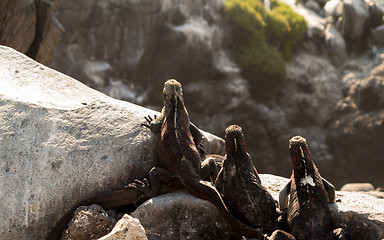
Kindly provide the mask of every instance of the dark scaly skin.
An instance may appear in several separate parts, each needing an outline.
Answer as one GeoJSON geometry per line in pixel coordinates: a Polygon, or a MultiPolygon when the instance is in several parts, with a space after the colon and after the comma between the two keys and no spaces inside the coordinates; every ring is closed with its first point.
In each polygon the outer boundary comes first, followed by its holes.
{"type": "Polygon", "coordinates": [[[296,237],[296,239],[303,240],[332,239],[344,239],[342,230],[340,235],[336,235],[332,232],[331,219],[331,214],[328,202],[335,202],[335,188],[328,182],[322,178],[316,166],[311,157],[306,140],[298,135],[290,139],[290,150],[291,160],[293,167],[293,171],[289,182],[286,186],[280,193],[279,203],[281,211],[287,208],[287,221],[288,231],[296,237]],[[290,195],[288,207],[288,194],[290,195]]]}
{"type": "Polygon", "coordinates": [[[225,137],[226,145],[226,156],[223,165],[216,182],[216,187],[224,196],[225,201],[232,212],[245,223],[256,228],[260,227],[263,233],[270,234],[275,230],[275,225],[277,218],[276,204],[270,193],[261,185],[261,181],[255,168],[252,160],[250,156],[247,152],[243,133],[241,128],[235,124],[227,128],[225,137]]]}
{"type": "MultiPolygon", "coordinates": [[[[225,204],[218,191],[208,183],[201,180],[201,159],[190,130],[190,122],[188,113],[185,107],[180,83],[175,80],[169,80],[165,83],[164,92],[164,107],[160,117],[152,124],[148,127],[156,131],[157,126],[161,123],[161,127],[160,136],[158,144],[158,153],[159,167],[152,169],[151,172],[157,172],[160,168],[164,173],[171,172],[165,177],[158,175],[161,181],[166,181],[173,177],[177,177],[182,184],[189,192],[195,196],[209,201],[215,205],[237,235],[236,238],[240,238],[243,235],[251,237],[256,237],[260,236],[260,232],[248,226],[241,222],[229,212],[225,204]]],[[[151,177],[151,189],[144,185],[146,195],[155,196],[158,190],[158,179],[151,177]]],[[[135,182],[140,185],[140,181],[135,182]]]]}

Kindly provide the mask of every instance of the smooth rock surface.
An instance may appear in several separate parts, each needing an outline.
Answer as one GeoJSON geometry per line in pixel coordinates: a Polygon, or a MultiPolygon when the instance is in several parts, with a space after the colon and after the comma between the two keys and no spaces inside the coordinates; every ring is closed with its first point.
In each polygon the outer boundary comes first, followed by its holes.
{"type": "Polygon", "coordinates": [[[133,217],[138,218],[143,225],[150,240],[155,240],[198,239],[205,239],[209,240],[224,239],[231,239],[229,233],[229,228],[225,221],[213,204],[207,201],[195,197],[187,192],[181,191],[171,193],[152,198],[141,205],[131,214],[133,217]]]}
{"type": "MultiPolygon", "coordinates": [[[[0,158],[0,202],[8,207],[0,209],[0,235],[2,239],[43,239],[63,214],[73,207],[76,203],[102,193],[119,189],[134,179],[144,177],[155,163],[155,155],[156,137],[147,129],[139,125],[145,121],[144,116],[158,113],[127,102],[116,100],[89,88],[76,80],[43,66],[11,48],[0,46],[0,158]]],[[[203,144],[208,153],[214,148],[219,153],[223,153],[223,140],[204,132],[207,137],[203,144]],[[211,140],[216,143],[210,145],[211,140]]]]}
{"type": "Polygon", "coordinates": [[[341,191],[361,191],[365,192],[369,191],[373,191],[375,190],[373,185],[369,183],[349,183],[344,185],[343,185],[340,190],[341,191]]]}
{"type": "Polygon", "coordinates": [[[108,234],[98,239],[99,240],[146,240],[149,238],[147,238],[145,230],[138,219],[131,216],[127,214],[124,214],[124,215],[116,224],[112,231],[108,234]]]}

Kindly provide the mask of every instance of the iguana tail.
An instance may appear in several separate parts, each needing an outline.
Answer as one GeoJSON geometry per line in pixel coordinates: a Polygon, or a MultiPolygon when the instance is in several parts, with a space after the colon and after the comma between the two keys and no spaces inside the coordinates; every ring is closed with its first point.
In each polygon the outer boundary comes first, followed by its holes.
{"type": "Polygon", "coordinates": [[[239,238],[241,239],[241,235],[249,237],[257,238],[262,237],[261,239],[264,239],[263,236],[260,231],[249,226],[243,223],[238,219],[229,211],[219,193],[215,188],[209,185],[205,181],[199,180],[201,181],[195,182],[196,181],[183,182],[184,187],[191,193],[195,196],[202,199],[206,200],[210,202],[216,206],[222,215],[230,225],[235,234],[239,234],[239,238]]]}

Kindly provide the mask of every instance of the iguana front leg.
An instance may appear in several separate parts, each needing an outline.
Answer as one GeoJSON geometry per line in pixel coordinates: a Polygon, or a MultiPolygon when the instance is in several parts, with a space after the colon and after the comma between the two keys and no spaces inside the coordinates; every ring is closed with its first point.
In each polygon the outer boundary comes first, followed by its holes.
{"type": "Polygon", "coordinates": [[[161,183],[169,183],[170,181],[173,177],[173,173],[163,168],[159,167],[154,167],[150,170],[149,175],[149,181],[145,178],[141,181],[137,179],[135,179],[133,183],[128,184],[125,188],[128,189],[135,189],[141,192],[142,192],[142,194],[137,200],[137,202],[151,198],[155,196],[159,193],[161,185],[161,183]]]}
{"type": "Polygon", "coordinates": [[[291,184],[292,180],[289,180],[289,181],[284,188],[280,191],[279,196],[279,209],[282,211],[287,209],[288,207],[288,198],[291,188],[291,184]]]}
{"type": "Polygon", "coordinates": [[[335,191],[335,187],[328,181],[322,177],[322,181],[324,186],[327,198],[329,203],[334,203],[336,202],[335,191]]]}
{"type": "Polygon", "coordinates": [[[160,133],[161,129],[162,121],[163,121],[163,117],[156,118],[158,117],[155,114],[153,119],[149,114],[147,117],[144,117],[146,121],[147,122],[140,125],[148,128],[152,131],[150,132],[156,133],[154,134],[160,133]]]}
{"type": "Polygon", "coordinates": [[[201,166],[201,179],[209,181],[215,183],[216,179],[219,175],[219,171],[221,170],[224,159],[224,157],[219,155],[213,154],[211,155],[207,155],[205,159],[202,161],[201,166]]]}
{"type": "MultiPolygon", "coordinates": [[[[164,107],[159,117],[155,116],[154,114],[153,118],[149,115],[145,117],[146,123],[143,123],[140,125],[146,127],[151,130],[151,132],[155,134],[159,134],[161,130],[161,127],[163,123],[164,119],[164,111],[165,113],[164,107]]],[[[200,130],[192,123],[191,122],[189,128],[194,141],[196,147],[201,155],[205,155],[205,150],[201,143],[203,136],[200,130]]]]}

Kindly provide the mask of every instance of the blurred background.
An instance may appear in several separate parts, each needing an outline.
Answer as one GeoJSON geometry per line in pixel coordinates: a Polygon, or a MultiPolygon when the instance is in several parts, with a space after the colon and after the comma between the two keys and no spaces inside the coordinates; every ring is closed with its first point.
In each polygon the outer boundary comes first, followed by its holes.
{"type": "Polygon", "coordinates": [[[173,0],[0,0],[0,44],[9,46],[112,97],[160,111],[162,104],[162,86],[169,77],[182,82],[186,105],[192,121],[201,129],[223,137],[225,128],[231,124],[238,124],[243,128],[248,150],[260,173],[270,173],[290,177],[291,165],[289,160],[288,141],[293,135],[301,135],[307,139],[314,160],[323,176],[340,188],[343,184],[351,182],[370,182],[376,187],[384,187],[384,0],[276,0],[173,0]]]}

